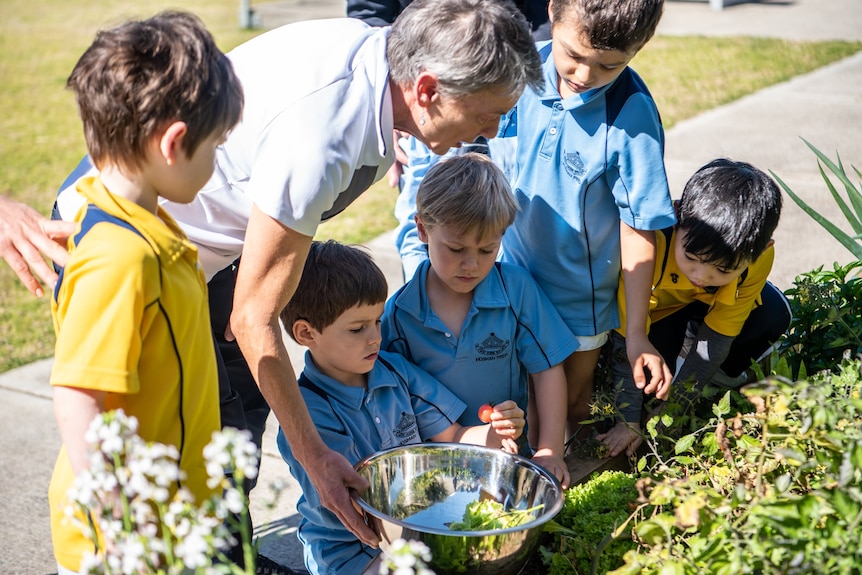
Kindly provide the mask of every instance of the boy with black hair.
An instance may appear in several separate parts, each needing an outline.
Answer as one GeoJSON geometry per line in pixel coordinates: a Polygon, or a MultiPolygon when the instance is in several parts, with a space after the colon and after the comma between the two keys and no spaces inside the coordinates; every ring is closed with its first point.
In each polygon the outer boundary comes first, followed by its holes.
{"type": "MultiPolygon", "coordinates": [[[[682,352],[685,358],[673,381],[681,383],[694,380],[695,403],[706,384],[735,388],[751,380],[746,368],[770,352],[772,345],[788,327],[791,319],[789,306],[782,292],[766,280],[774,260],[773,233],[779,221],[782,199],[776,183],[765,173],[750,164],[719,158],[700,168],[687,183],[678,205],[678,224],[659,233],[648,320],[649,339],[673,371],[682,352]],[[692,341],[686,346],[687,330],[692,341]]],[[[643,385],[635,385],[626,357],[625,323],[626,319],[625,292],[621,281],[618,297],[622,326],[610,335],[613,343],[612,364],[615,381],[619,387],[616,399],[620,420],[610,431],[597,437],[610,447],[610,457],[625,451],[631,455],[639,445],[643,385]]],[[[670,382],[656,391],[658,397],[665,397],[670,387],[670,382]]]]}
{"type": "Polygon", "coordinates": [[[144,440],[172,445],[180,451],[179,467],[184,476],[173,488],[186,487],[199,502],[214,493],[208,486],[202,449],[220,427],[217,371],[214,344],[208,327],[207,287],[195,247],[158,202],[161,197],[179,203],[190,203],[214,171],[215,150],[242,116],[243,92],[232,66],[197,16],[180,12],[166,12],[142,21],[134,21],[98,33],[71,73],[66,85],[75,93],[89,154],[100,171],[98,176],[80,178],[76,188],[88,201],[74,217],[78,227],[68,243],[70,255],[53,291],[52,313],[57,337],[51,379],[55,414],[63,444],[54,468],[49,495],[53,547],[60,575],[77,573],[84,553],[98,553],[100,543],[88,539],[77,525],[66,518],[67,492],[76,475],[88,467],[87,429],[94,418],[104,411],[122,409],[139,421],[138,433],[144,440]]]}
{"type": "MultiPolygon", "coordinates": [[[[381,350],[380,320],[387,294],[386,278],[369,255],[361,250],[331,240],[324,243],[313,242],[295,293],[280,315],[287,331],[296,342],[306,347],[305,368],[297,381],[315,427],[328,447],[344,455],[351,464],[380,450],[424,441],[459,442],[499,447],[514,453],[525,423],[522,410],[511,400],[497,405],[490,424],[465,427],[456,422],[465,408],[465,404],[435,379],[399,355],[381,350]]],[[[280,429],[277,440],[280,453],[304,491],[296,507],[302,515],[297,534],[303,544],[306,567],[312,575],[360,573],[380,551],[364,544],[344,526],[332,512],[325,508],[305,469],[298,463],[283,433],[280,429]]]]}

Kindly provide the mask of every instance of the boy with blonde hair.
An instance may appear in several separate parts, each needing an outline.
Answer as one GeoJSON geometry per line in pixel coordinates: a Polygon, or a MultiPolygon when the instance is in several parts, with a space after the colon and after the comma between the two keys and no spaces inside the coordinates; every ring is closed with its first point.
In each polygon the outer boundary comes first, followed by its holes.
{"type": "Polygon", "coordinates": [[[69,240],[70,256],[57,281],[52,298],[52,312],[57,339],[50,381],[54,390],[54,409],[63,444],[56,462],[49,492],[53,544],[60,575],[77,574],[84,553],[98,553],[98,545],[65,517],[68,490],[77,475],[89,465],[85,434],[92,420],[102,412],[120,408],[138,419],[142,439],[176,446],[184,478],[178,483],[200,500],[213,494],[207,486],[203,449],[219,426],[218,384],[213,341],[208,325],[207,289],[195,248],[171,217],[157,205],[159,198],[188,203],[213,173],[215,150],[242,116],[243,92],[230,64],[200,20],[188,13],[166,12],[145,20],[132,22],[98,33],[71,73],[66,86],[75,92],[88,149],[100,175],[80,179],[76,189],[88,199],[76,216],[77,230],[69,240]]]}
{"type": "Polygon", "coordinates": [[[530,445],[523,443],[520,451],[547,468],[567,487],[570,476],[563,458],[566,412],[566,382],[561,362],[577,348],[575,339],[549,301],[527,272],[518,266],[495,262],[503,236],[513,220],[518,209],[504,174],[486,155],[469,153],[442,160],[430,169],[418,189],[416,223],[420,239],[428,245],[429,259],[422,263],[411,280],[389,299],[383,319],[383,348],[400,353],[438,379],[468,405],[459,420],[464,426],[479,423],[478,408],[512,399],[530,414],[528,418],[530,445]],[[535,389],[535,405],[529,404],[531,378],[535,389]]]}

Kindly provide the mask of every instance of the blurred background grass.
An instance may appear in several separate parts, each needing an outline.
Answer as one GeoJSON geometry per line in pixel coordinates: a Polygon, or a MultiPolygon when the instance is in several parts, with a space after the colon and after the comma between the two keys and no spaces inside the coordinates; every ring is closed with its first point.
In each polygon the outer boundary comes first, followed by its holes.
{"type": "MultiPolygon", "coordinates": [[[[66,77],[96,31],[134,17],[146,17],[166,8],[191,10],[203,19],[225,52],[261,32],[238,29],[238,0],[105,0],[97,3],[77,0],[2,0],[0,31],[0,193],[27,203],[48,215],[58,186],[86,152],[72,95],[64,88],[66,77]]],[[[686,118],[862,50],[862,44],[843,42],[796,43],[772,39],[679,37],[655,37],[635,59],[632,66],[644,77],[657,102],[667,129],[686,118]]],[[[21,285],[5,263],[0,263],[0,372],[52,355],[54,341],[48,298],[35,299],[21,285]]],[[[351,243],[361,243],[395,227],[392,210],[397,192],[380,181],[341,215],[321,226],[317,237],[330,237],[351,243]]]]}

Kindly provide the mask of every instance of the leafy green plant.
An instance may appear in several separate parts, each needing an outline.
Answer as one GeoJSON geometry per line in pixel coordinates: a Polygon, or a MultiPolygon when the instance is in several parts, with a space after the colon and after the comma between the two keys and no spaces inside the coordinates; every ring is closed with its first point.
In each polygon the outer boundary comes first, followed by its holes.
{"type": "Polygon", "coordinates": [[[630,508],[637,496],[634,476],[620,471],[604,471],[586,482],[572,487],[566,491],[564,505],[556,519],[548,523],[545,530],[551,534],[551,541],[540,548],[549,575],[584,575],[594,573],[603,574],[623,564],[623,554],[636,547],[630,532],[630,508]]]}
{"type": "Polygon", "coordinates": [[[789,330],[779,342],[778,351],[787,361],[794,377],[804,377],[805,372],[812,373],[822,370],[836,370],[845,355],[856,356],[862,353],[862,278],[852,272],[862,269],[862,260],[843,266],[834,263],[832,270],[817,269],[799,276],[794,281],[794,286],[786,291],[793,317],[789,330]]]}
{"type": "MultiPolygon", "coordinates": [[[[655,453],[647,465],[648,473],[637,482],[640,505],[653,505],[654,512],[644,520],[635,519],[634,532],[640,545],[625,554],[625,565],[614,571],[614,575],[715,574],[772,574],[819,573],[825,575],[859,573],[862,562],[862,448],[862,378],[859,360],[843,362],[839,373],[821,372],[810,380],[793,382],[785,377],[776,376],[743,390],[756,409],[730,417],[729,393],[714,408],[715,417],[696,432],[680,438],[672,454],[655,453]]],[[[656,436],[656,425],[650,426],[649,435],[656,436]]]]}
{"type": "MultiPolygon", "coordinates": [[[[818,167],[822,177],[833,198],[853,231],[852,236],[842,230],[806,203],[783,181],[773,172],[771,174],[795,203],[823,227],[858,259],[862,261],[862,186],[858,189],[851,181],[840,158],[836,153],[837,164],[810,143],[803,139],[806,145],[814,152],[818,159],[818,167]],[[824,164],[843,186],[847,196],[846,202],[824,169],[824,164]]],[[[862,173],[855,167],[851,166],[857,177],[862,178],[862,173]]]]}

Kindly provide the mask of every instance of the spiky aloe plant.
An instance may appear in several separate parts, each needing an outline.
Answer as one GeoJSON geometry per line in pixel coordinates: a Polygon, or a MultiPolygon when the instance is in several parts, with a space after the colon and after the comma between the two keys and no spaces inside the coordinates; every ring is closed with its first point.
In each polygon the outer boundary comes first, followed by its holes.
{"type": "MultiPolygon", "coordinates": [[[[857,260],[862,260],[862,184],[858,189],[851,181],[836,151],[837,164],[806,140],[802,138],[805,143],[817,156],[819,170],[833,198],[852,228],[854,236],[849,234],[840,229],[806,203],[783,181],[772,170],[770,173],[795,203],[824,228],[837,240],[852,253],[857,260]],[[843,198],[824,169],[824,165],[836,176],[846,191],[847,201],[843,198]]],[[[862,178],[862,173],[856,167],[851,165],[852,170],[858,178],[862,178]]]]}

